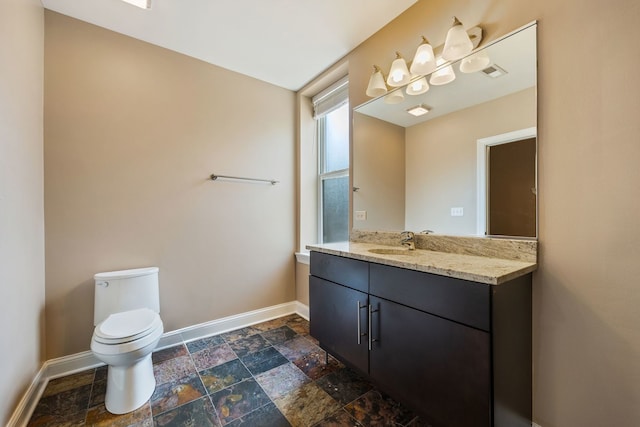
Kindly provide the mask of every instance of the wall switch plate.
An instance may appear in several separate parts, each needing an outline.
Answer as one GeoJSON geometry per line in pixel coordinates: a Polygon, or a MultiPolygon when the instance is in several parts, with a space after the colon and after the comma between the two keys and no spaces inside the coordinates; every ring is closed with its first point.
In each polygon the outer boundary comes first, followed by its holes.
{"type": "Polygon", "coordinates": [[[355,211],[355,219],[358,220],[366,220],[367,218],[367,212],[365,211],[355,211]]]}
{"type": "Polygon", "coordinates": [[[463,216],[463,207],[454,207],[452,208],[451,209],[451,216],[463,216]]]}

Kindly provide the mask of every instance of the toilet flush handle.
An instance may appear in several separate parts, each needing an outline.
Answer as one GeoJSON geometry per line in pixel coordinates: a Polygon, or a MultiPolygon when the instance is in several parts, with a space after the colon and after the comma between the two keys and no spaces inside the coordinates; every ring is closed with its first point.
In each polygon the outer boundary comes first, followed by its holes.
{"type": "Polygon", "coordinates": [[[109,286],[109,282],[105,281],[100,281],[102,282],[96,282],[96,285],[99,286],[103,287],[107,287],[109,286]]]}

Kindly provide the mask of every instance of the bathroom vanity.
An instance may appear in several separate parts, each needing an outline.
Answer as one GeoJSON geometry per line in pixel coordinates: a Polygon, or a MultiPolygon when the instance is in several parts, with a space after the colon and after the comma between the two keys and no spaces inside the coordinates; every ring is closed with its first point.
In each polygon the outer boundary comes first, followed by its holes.
{"type": "Polygon", "coordinates": [[[422,416],[435,427],[458,426],[531,426],[532,369],[531,273],[536,267],[535,262],[424,250],[404,251],[397,247],[384,247],[378,244],[349,242],[348,243],[311,246],[310,281],[310,332],[323,349],[349,366],[368,376],[378,387],[422,416]]]}
{"type": "Polygon", "coordinates": [[[455,81],[423,94],[414,94],[391,106],[386,93],[353,109],[353,180],[352,211],[354,219],[349,242],[310,246],[310,332],[325,350],[349,366],[367,375],[379,388],[418,413],[434,427],[498,426],[503,427],[532,426],[532,273],[537,267],[537,92],[536,25],[535,21],[480,47],[493,65],[477,72],[457,72],[455,81]],[[408,242],[396,232],[363,230],[368,226],[381,230],[435,229],[442,234],[412,235],[408,242]],[[408,109],[423,101],[433,111],[418,117],[406,114],[408,109]],[[415,246],[416,250],[404,250],[399,243],[415,246]],[[500,79],[486,79],[497,69],[500,79]],[[502,149],[511,151],[499,162],[502,149]],[[511,239],[504,236],[528,236],[511,239]],[[498,234],[503,238],[484,237],[498,234]]]}

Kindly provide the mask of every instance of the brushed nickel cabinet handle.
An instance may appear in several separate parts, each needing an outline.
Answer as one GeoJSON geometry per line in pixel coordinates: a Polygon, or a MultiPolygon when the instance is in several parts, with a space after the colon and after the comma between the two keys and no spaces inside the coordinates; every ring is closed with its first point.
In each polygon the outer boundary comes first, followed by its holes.
{"type": "Polygon", "coordinates": [[[369,325],[368,344],[368,348],[370,352],[372,349],[372,343],[377,341],[379,340],[372,338],[373,332],[372,334],[373,329],[372,318],[372,313],[378,312],[380,310],[378,309],[373,309],[371,304],[369,304],[368,309],[368,321],[369,325]]]}
{"type": "Polygon", "coordinates": [[[360,310],[367,307],[366,305],[362,306],[360,305],[360,301],[357,301],[357,344],[360,345],[361,343],[361,337],[367,335],[367,333],[362,333],[361,331],[360,310]]]}

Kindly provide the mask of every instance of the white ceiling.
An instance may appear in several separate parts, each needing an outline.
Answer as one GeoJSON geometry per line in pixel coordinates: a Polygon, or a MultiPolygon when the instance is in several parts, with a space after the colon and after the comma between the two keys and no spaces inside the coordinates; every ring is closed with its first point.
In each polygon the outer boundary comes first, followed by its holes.
{"type": "Polygon", "coordinates": [[[148,11],[117,0],[42,0],[44,8],[138,39],[292,90],[298,90],[417,1],[413,0],[192,0],[152,0],[152,8],[148,11]]]}

